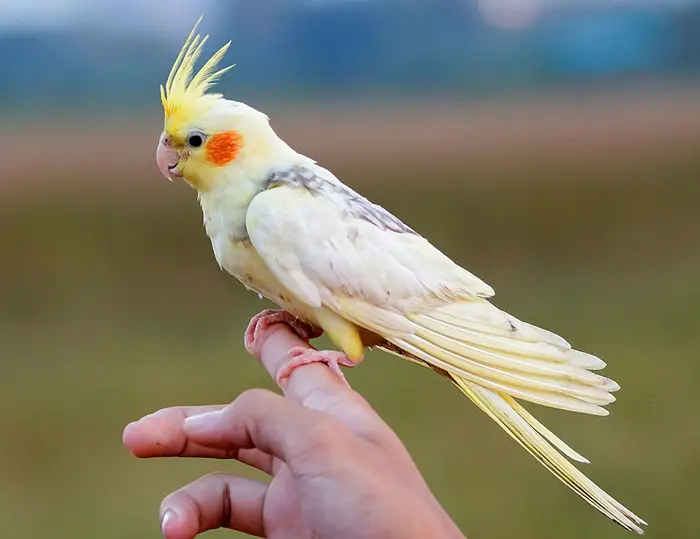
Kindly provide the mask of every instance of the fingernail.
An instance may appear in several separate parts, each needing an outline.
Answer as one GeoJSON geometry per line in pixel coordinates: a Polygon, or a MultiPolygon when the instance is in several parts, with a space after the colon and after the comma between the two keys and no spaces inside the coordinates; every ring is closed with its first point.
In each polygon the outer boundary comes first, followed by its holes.
{"type": "Polygon", "coordinates": [[[221,411],[215,411],[189,417],[184,420],[183,427],[191,433],[195,432],[199,432],[212,429],[214,427],[219,423],[221,416],[221,411]]]}
{"type": "Polygon", "coordinates": [[[168,524],[176,519],[176,514],[172,509],[168,509],[163,515],[161,519],[161,533],[165,536],[168,524]]]}

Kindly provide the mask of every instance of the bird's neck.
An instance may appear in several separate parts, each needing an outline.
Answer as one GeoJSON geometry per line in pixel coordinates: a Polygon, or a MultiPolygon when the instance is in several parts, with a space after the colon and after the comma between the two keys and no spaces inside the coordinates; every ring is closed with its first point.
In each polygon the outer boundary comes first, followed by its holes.
{"type": "Polygon", "coordinates": [[[265,185],[264,176],[259,176],[255,178],[241,179],[220,185],[205,192],[199,192],[199,201],[203,213],[205,230],[213,242],[217,238],[227,238],[233,241],[246,240],[248,235],[245,222],[247,209],[254,196],[263,190],[265,185]]]}
{"type": "Polygon", "coordinates": [[[249,152],[239,163],[232,164],[221,170],[222,176],[205,191],[199,191],[198,197],[203,211],[205,228],[210,238],[223,237],[236,241],[248,239],[245,221],[248,206],[254,197],[266,188],[268,178],[273,170],[279,170],[303,162],[309,161],[309,159],[297,153],[279,139],[281,143],[268,151],[249,152]]]}

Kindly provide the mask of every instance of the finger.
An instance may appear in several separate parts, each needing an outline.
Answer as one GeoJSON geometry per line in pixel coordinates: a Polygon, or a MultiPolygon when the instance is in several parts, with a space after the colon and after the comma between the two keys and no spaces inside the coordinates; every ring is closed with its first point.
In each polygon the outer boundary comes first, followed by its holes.
{"type": "Polygon", "coordinates": [[[125,428],[123,436],[123,442],[135,456],[142,458],[167,457],[181,457],[235,459],[269,474],[274,472],[275,464],[272,456],[254,448],[237,450],[231,450],[197,444],[188,439],[183,429],[183,425],[186,418],[205,413],[224,409],[224,405],[176,407],[161,410],[132,423],[125,428]]]}
{"type": "Polygon", "coordinates": [[[222,527],[261,537],[264,536],[263,509],[268,486],[257,481],[225,474],[218,473],[205,476],[191,483],[166,497],[161,504],[161,529],[166,539],[192,539],[197,535],[206,531],[222,527]]]}
{"type": "Polygon", "coordinates": [[[321,458],[352,443],[354,437],[347,427],[331,416],[311,410],[267,390],[256,389],[246,391],[231,404],[222,410],[191,417],[184,422],[183,430],[190,442],[227,451],[233,451],[249,448],[255,448],[286,462],[292,471],[301,460],[306,464],[314,460],[305,457],[314,456],[321,458]]]}
{"type": "MultiPolygon", "coordinates": [[[[285,324],[279,323],[269,327],[265,335],[265,339],[259,346],[260,359],[269,375],[276,381],[279,371],[289,361],[288,352],[291,348],[298,347],[313,349],[308,343],[304,341],[285,324]]],[[[302,402],[304,394],[308,393],[311,387],[323,387],[334,390],[348,389],[324,364],[314,363],[296,369],[290,378],[284,393],[298,402],[302,402]],[[296,376],[297,372],[305,374],[303,376],[296,376]]]]}
{"type": "MultiPolygon", "coordinates": [[[[306,399],[316,391],[322,391],[327,394],[334,394],[341,395],[350,401],[358,395],[350,389],[326,365],[319,363],[312,363],[298,367],[294,370],[284,391],[285,395],[298,402],[304,404],[306,399]]],[[[270,376],[276,380],[280,370],[289,360],[288,351],[294,347],[313,348],[302,340],[284,324],[280,323],[270,327],[263,342],[259,345],[260,359],[270,376]]]]}
{"type": "Polygon", "coordinates": [[[188,441],[182,430],[183,423],[186,418],[192,416],[223,409],[224,405],[180,407],[162,409],[139,420],[131,423],[124,429],[123,442],[135,456],[143,458],[170,456],[197,456],[213,458],[231,458],[220,451],[214,451],[210,448],[193,446],[188,441]]]}
{"type": "MultiPolygon", "coordinates": [[[[317,363],[295,368],[284,391],[286,396],[308,408],[329,414],[339,419],[358,435],[370,441],[381,444],[388,443],[397,444],[395,435],[365,400],[358,393],[347,387],[327,366],[317,363]]],[[[296,346],[310,347],[285,325],[280,323],[270,327],[265,334],[266,338],[259,346],[260,360],[272,378],[276,379],[280,368],[289,360],[287,351],[296,346]]]]}

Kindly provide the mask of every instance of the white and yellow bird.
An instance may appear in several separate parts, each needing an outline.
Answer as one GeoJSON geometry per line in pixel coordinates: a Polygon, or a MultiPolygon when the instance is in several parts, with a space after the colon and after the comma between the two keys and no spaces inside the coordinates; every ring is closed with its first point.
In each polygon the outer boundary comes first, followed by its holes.
{"type": "Polygon", "coordinates": [[[246,334],[246,345],[251,348],[256,331],[275,321],[285,320],[307,339],[325,331],[342,352],[294,350],[282,379],[297,365],[322,360],[339,373],[338,363],[349,366],[361,361],[365,347],[374,346],[427,367],[452,381],[459,389],[541,463],[582,498],[624,528],[641,534],[645,522],[597,486],[566,459],[588,462],[533,417],[516,399],[556,408],[596,415],[608,415],[603,406],[613,402],[618,383],[592,372],[606,366],[599,358],[573,349],[563,338],[510,316],[487,301],[495,293],[489,285],[455,263],[392,214],[353,191],[310,158],[300,155],[276,135],[264,114],[244,104],[207,91],[228,68],[216,69],[230,44],[221,47],[196,74],[193,68],[208,37],[200,38],[194,27],[172,68],[161,96],[165,112],[165,127],[156,152],[159,168],[168,179],[182,178],[198,191],[205,227],[219,265],[252,290],[281,306],[284,311],[266,311],[254,318],[246,334]]]}

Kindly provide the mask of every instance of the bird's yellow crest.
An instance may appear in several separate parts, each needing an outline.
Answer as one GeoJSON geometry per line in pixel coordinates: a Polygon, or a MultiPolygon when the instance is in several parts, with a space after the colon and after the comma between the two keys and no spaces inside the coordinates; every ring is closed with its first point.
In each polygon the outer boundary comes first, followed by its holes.
{"type": "Polygon", "coordinates": [[[231,40],[214,53],[205,63],[198,72],[194,75],[194,67],[203,50],[204,45],[208,39],[208,34],[203,37],[195,33],[202,19],[201,15],[186,40],[170,71],[165,86],[160,85],[160,94],[165,113],[165,124],[174,123],[179,124],[188,122],[213,104],[223,96],[219,94],[207,94],[207,90],[213,86],[218,78],[234,66],[230,65],[217,70],[218,65],[224,56],[230,45],[231,40]]]}

